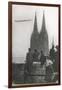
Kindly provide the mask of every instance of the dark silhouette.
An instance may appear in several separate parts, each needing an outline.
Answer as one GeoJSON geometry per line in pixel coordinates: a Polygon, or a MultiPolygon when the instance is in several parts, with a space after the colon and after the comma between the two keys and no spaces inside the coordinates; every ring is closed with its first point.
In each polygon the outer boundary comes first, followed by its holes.
{"type": "Polygon", "coordinates": [[[45,78],[46,82],[52,82],[53,70],[53,66],[52,65],[53,63],[51,59],[50,61],[50,57],[47,57],[46,62],[46,77],[45,78]]]}
{"type": "Polygon", "coordinates": [[[58,68],[59,62],[59,47],[58,46],[54,47],[56,48],[55,54],[55,58],[54,67],[55,72],[58,72],[59,70],[59,66],[58,68]]]}
{"type": "Polygon", "coordinates": [[[35,48],[33,55],[33,61],[38,61],[38,56],[39,54],[37,50],[35,48]]]}
{"type": "Polygon", "coordinates": [[[40,59],[41,63],[41,66],[43,66],[46,61],[46,57],[44,55],[42,50],[41,53],[40,59]]]}
{"type": "Polygon", "coordinates": [[[40,33],[38,32],[37,19],[36,12],[35,14],[34,25],[33,30],[30,41],[30,47],[32,50],[37,49],[37,51],[41,52],[40,51],[41,49],[46,56],[49,54],[49,41],[48,34],[45,21],[45,16],[43,12],[43,18],[41,28],[40,33]]]}
{"type": "Polygon", "coordinates": [[[54,47],[54,44],[50,50],[50,57],[53,62],[53,66],[54,72],[58,72],[58,68],[59,60],[59,51],[58,53],[59,49],[58,51],[58,46],[54,47]],[[56,48],[56,52],[55,49],[54,48],[56,48]]]}
{"type": "Polygon", "coordinates": [[[31,80],[32,77],[30,76],[32,68],[32,59],[33,61],[32,57],[32,53],[30,47],[29,50],[26,56],[26,62],[24,68],[24,83],[30,82],[28,83],[32,82],[32,78],[31,80]]]}
{"type": "Polygon", "coordinates": [[[26,56],[26,61],[25,65],[25,69],[29,74],[31,72],[32,62],[32,55],[30,47],[29,50],[26,56]]]}
{"type": "Polygon", "coordinates": [[[55,72],[55,51],[54,47],[55,49],[54,44],[50,50],[50,57],[53,62],[53,65],[52,65],[55,72]]]}
{"type": "Polygon", "coordinates": [[[50,50],[50,57],[53,62],[54,62],[55,56],[55,55],[54,44],[50,50]]]}

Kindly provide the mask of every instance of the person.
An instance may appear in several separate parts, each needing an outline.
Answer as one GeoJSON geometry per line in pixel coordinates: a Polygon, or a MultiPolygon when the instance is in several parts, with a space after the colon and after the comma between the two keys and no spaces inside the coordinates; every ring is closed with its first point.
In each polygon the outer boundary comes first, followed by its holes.
{"type": "Polygon", "coordinates": [[[31,48],[29,48],[27,53],[26,56],[26,62],[24,68],[24,83],[29,83],[34,82],[31,80],[33,80],[31,75],[32,65],[32,60],[33,60],[32,56],[32,52],[31,48]]]}
{"type": "Polygon", "coordinates": [[[32,62],[32,55],[30,47],[29,50],[26,56],[26,61],[25,65],[25,69],[29,74],[31,72],[32,62]]]}
{"type": "Polygon", "coordinates": [[[51,82],[52,81],[53,71],[53,66],[52,68],[53,63],[51,59],[50,61],[50,57],[47,57],[46,62],[46,77],[45,78],[46,82],[51,82]]]}
{"type": "Polygon", "coordinates": [[[58,66],[59,62],[59,53],[58,49],[59,49],[57,45],[54,49],[54,45],[50,51],[50,55],[51,59],[53,62],[53,64],[54,72],[58,72],[59,68],[58,66]]]}
{"type": "Polygon", "coordinates": [[[50,50],[50,57],[53,62],[54,62],[55,58],[55,53],[54,44],[50,50]]]}
{"type": "Polygon", "coordinates": [[[59,66],[58,68],[59,64],[58,66],[59,62],[59,47],[58,46],[54,47],[56,48],[55,55],[55,59],[54,66],[55,72],[59,72],[59,66]]]}
{"type": "Polygon", "coordinates": [[[38,53],[37,49],[34,49],[33,57],[33,61],[38,61],[38,57],[39,53],[38,53]]]}
{"type": "Polygon", "coordinates": [[[42,50],[41,53],[40,58],[41,64],[42,67],[46,61],[46,57],[44,55],[42,50]]]}

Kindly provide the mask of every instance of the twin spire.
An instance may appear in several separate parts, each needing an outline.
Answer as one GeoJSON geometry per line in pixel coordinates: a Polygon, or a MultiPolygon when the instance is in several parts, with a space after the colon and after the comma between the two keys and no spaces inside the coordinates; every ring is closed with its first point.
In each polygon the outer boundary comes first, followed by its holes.
{"type": "MultiPolygon", "coordinates": [[[[39,33],[38,31],[37,22],[36,12],[35,13],[34,25],[34,32],[35,32],[39,33]]],[[[42,29],[44,31],[46,29],[45,20],[44,11],[43,13],[43,17],[41,30],[40,32],[41,34],[42,29]]]]}
{"type": "Polygon", "coordinates": [[[35,13],[34,26],[33,31],[31,36],[30,47],[32,50],[37,49],[39,51],[41,51],[42,50],[45,55],[48,55],[49,50],[48,46],[49,48],[48,43],[49,45],[48,40],[48,35],[46,30],[45,19],[44,13],[43,12],[43,17],[41,30],[39,34],[38,30],[37,23],[36,13],[35,13]]]}

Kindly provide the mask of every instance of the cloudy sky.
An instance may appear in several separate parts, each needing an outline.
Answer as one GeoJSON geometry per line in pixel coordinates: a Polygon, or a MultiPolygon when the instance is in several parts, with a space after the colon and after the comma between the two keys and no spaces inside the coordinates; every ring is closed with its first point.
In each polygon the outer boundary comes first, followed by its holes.
{"type": "MultiPolygon", "coordinates": [[[[34,23],[35,13],[36,11],[37,21],[38,31],[40,32],[42,24],[43,11],[45,15],[45,17],[46,27],[49,39],[49,48],[51,48],[51,45],[54,38],[54,44],[57,45],[58,45],[58,9],[57,7],[53,7],[39,6],[20,5],[13,5],[12,8],[12,56],[15,57],[23,57],[21,58],[25,57],[24,58],[26,57],[26,52],[27,54],[28,49],[30,46],[30,39],[33,29],[34,23]],[[16,22],[19,20],[22,20],[22,21],[22,22],[16,22]],[[23,20],[30,20],[28,21],[23,22],[24,21],[23,20]]],[[[18,61],[14,59],[13,61],[15,62],[19,62],[20,60],[18,61]]]]}

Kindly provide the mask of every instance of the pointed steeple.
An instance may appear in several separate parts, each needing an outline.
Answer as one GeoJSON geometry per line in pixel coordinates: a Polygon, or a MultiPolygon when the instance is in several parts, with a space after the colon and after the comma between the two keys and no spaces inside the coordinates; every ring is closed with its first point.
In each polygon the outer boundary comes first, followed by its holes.
{"type": "Polygon", "coordinates": [[[31,49],[37,49],[38,47],[38,39],[39,35],[37,25],[37,20],[36,13],[35,11],[35,15],[34,24],[33,31],[31,37],[30,45],[31,49]]]}
{"type": "Polygon", "coordinates": [[[47,33],[46,28],[45,20],[44,11],[43,12],[43,16],[42,21],[42,25],[41,29],[40,34],[43,33],[47,33]]]}
{"type": "Polygon", "coordinates": [[[43,12],[42,25],[39,37],[40,41],[39,44],[39,46],[40,44],[39,49],[43,51],[44,55],[48,55],[49,49],[49,47],[48,36],[46,28],[45,19],[44,12],[43,12]]]}
{"type": "Polygon", "coordinates": [[[33,33],[38,34],[37,22],[36,11],[35,13],[34,24],[33,33]]]}
{"type": "Polygon", "coordinates": [[[43,19],[42,24],[42,28],[46,28],[45,24],[45,20],[44,11],[43,13],[43,19]]]}

